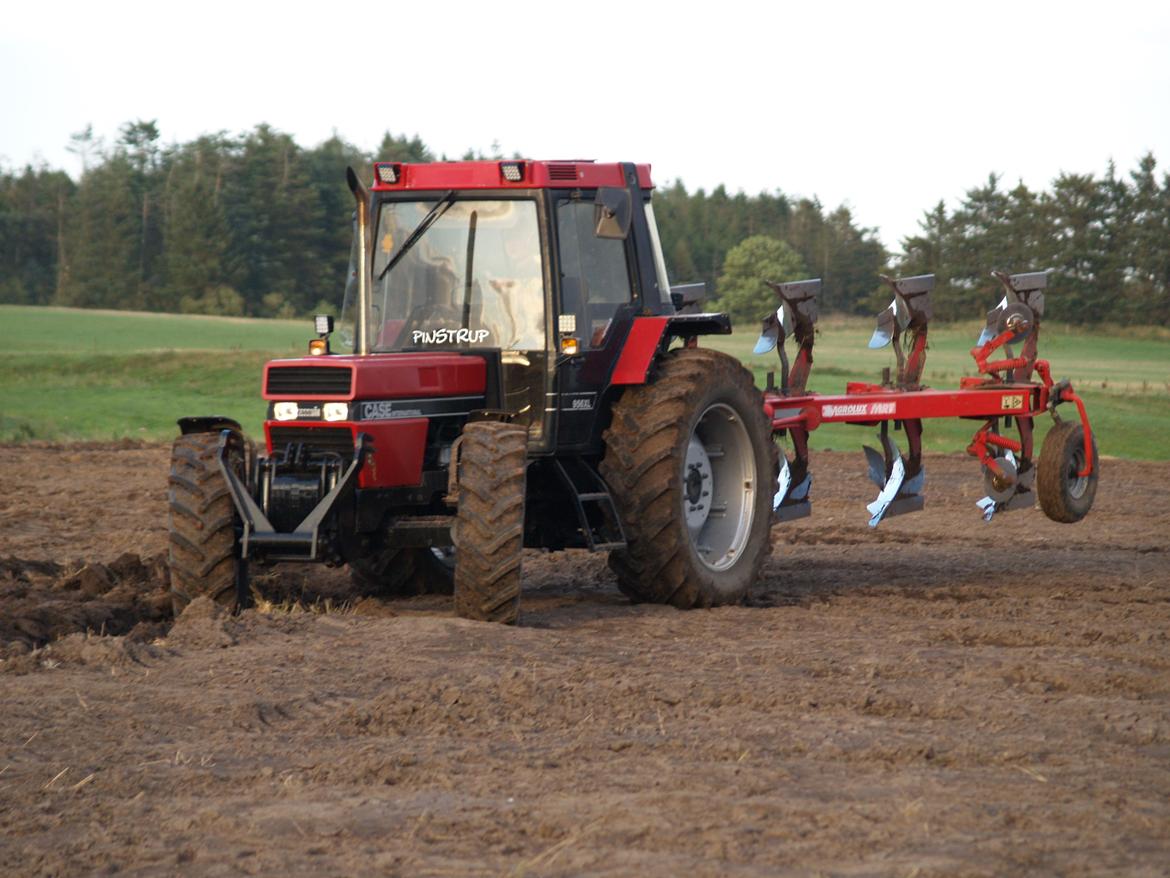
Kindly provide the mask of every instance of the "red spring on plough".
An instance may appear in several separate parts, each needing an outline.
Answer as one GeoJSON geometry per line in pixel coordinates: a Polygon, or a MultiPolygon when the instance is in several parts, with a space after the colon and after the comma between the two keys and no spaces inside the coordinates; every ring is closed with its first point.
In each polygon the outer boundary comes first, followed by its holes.
{"type": "Polygon", "coordinates": [[[1002,477],[1003,473],[998,464],[995,455],[989,452],[988,446],[1009,450],[1015,453],[1021,453],[1023,446],[1023,442],[993,432],[995,428],[993,421],[988,421],[982,429],[976,433],[972,443],[968,446],[967,451],[970,455],[977,457],[982,463],[996,474],[1002,477]]]}

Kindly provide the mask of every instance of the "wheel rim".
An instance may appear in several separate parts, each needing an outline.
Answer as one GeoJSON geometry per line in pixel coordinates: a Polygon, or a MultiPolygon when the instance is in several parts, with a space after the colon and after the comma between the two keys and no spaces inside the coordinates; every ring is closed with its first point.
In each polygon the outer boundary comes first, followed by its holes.
{"type": "Polygon", "coordinates": [[[452,546],[445,546],[439,547],[433,546],[428,548],[434,559],[441,567],[453,572],[455,568],[456,560],[455,548],[452,546]]]}
{"type": "Polygon", "coordinates": [[[1066,480],[1069,496],[1074,499],[1080,499],[1086,492],[1091,476],[1079,476],[1080,471],[1084,468],[1084,453],[1082,448],[1071,454],[1066,472],[1066,480]]]}
{"type": "Polygon", "coordinates": [[[683,510],[691,544],[701,562],[710,570],[721,571],[730,568],[738,561],[749,539],[754,516],[757,478],[755,457],[750,437],[742,419],[730,406],[720,403],[708,407],[699,418],[689,439],[683,471],[683,510]]]}

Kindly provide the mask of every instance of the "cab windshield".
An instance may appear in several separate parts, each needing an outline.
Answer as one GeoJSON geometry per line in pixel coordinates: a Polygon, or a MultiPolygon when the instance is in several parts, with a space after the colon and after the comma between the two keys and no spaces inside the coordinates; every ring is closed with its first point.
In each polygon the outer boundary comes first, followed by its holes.
{"type": "Polygon", "coordinates": [[[381,204],[374,233],[370,326],[370,350],[379,352],[390,351],[465,348],[495,348],[507,351],[544,351],[546,346],[544,277],[535,201],[459,199],[450,194],[426,201],[388,201],[381,204]]]}

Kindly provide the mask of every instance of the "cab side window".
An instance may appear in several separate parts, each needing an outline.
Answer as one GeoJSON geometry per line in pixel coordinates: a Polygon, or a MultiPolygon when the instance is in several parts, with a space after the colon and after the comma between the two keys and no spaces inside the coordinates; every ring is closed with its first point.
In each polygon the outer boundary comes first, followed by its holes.
{"type": "Polygon", "coordinates": [[[585,349],[603,347],[608,338],[617,308],[631,302],[631,287],[624,240],[598,238],[594,233],[594,204],[590,202],[564,201],[557,206],[557,220],[562,282],[562,314],[576,316],[576,334],[585,349]]]}

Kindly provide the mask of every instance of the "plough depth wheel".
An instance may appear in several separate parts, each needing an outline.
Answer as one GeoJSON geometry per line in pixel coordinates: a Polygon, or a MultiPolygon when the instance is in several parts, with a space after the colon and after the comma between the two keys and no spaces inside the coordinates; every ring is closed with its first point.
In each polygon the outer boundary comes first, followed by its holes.
{"type": "Polygon", "coordinates": [[[1091,509],[1097,486],[1099,468],[1096,441],[1092,443],[1092,471],[1086,476],[1079,475],[1085,465],[1085,447],[1083,426],[1075,421],[1063,421],[1054,425],[1046,437],[1042,449],[1037,472],[1037,492],[1042,509],[1049,518],[1057,522],[1070,523],[1081,520],[1091,509]]]}

